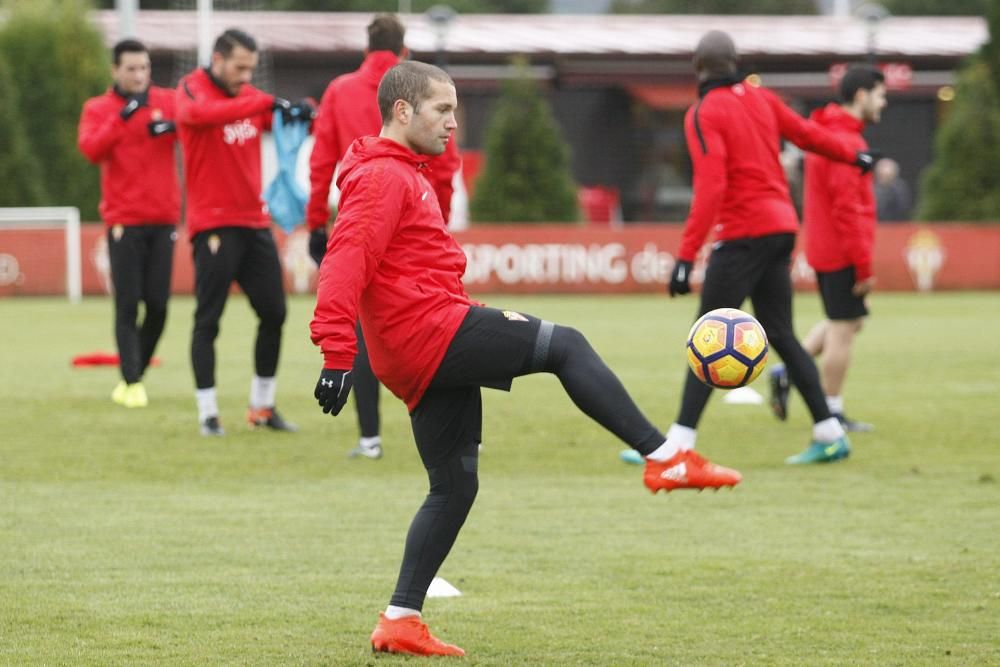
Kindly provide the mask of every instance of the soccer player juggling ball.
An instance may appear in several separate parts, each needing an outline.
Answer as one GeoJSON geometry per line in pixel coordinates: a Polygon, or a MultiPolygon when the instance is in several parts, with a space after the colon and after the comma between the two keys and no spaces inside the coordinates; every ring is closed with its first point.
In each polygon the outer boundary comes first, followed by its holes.
{"type": "Polygon", "coordinates": [[[352,366],[356,352],[354,325],[360,316],[373,370],[386,386],[407,404],[416,445],[429,478],[431,490],[410,525],[396,588],[370,639],[375,650],[425,655],[463,655],[461,648],[438,641],[419,618],[427,589],[450,550],[476,497],[478,450],[482,419],[481,387],[509,390],[514,378],[538,372],[555,373],[576,406],[647,458],[644,481],[649,490],[714,487],[738,482],[738,475],[705,462],[704,474],[696,479],[677,474],[662,459],[663,434],[640,412],[622,385],[579,331],[521,313],[490,308],[472,301],[461,283],[466,264],[464,252],[446,228],[434,191],[422,172],[429,156],[441,154],[457,126],[455,85],[444,71],[421,62],[403,62],[388,71],[379,85],[378,98],[383,124],[380,136],[356,139],[344,158],[338,180],[341,193],[339,213],[320,272],[317,303],[311,327],[312,341],[321,348],[325,362],[314,392],[325,413],[339,414],[352,387],[352,366]]]}

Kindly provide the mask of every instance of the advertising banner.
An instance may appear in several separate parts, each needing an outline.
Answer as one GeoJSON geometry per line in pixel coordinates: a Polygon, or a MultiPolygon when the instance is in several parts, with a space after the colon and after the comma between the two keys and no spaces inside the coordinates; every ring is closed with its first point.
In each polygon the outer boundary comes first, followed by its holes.
{"type": "MultiPolygon", "coordinates": [[[[479,225],[455,234],[467,254],[466,288],[472,293],[611,293],[662,292],[671,272],[682,232],[680,225],[629,225],[616,229],[583,227],[574,225],[479,225]]],[[[1000,225],[936,224],[885,224],[878,226],[874,260],[878,291],[919,291],[975,289],[1000,289],[1000,225]]],[[[66,294],[66,252],[61,229],[0,229],[0,296],[66,294]]],[[[302,228],[288,235],[274,228],[287,286],[289,293],[309,293],[315,290],[316,268],[308,254],[308,233],[302,228]]],[[[107,247],[109,234],[99,225],[85,225],[82,234],[82,282],[84,294],[108,294],[111,286],[107,247]]],[[[190,243],[180,228],[175,248],[173,293],[188,294],[193,290],[193,268],[190,243]]],[[[815,289],[815,277],[801,250],[796,250],[791,273],[797,289],[815,289]]],[[[696,286],[700,283],[711,246],[706,244],[699,255],[692,281],[696,286]]]]}

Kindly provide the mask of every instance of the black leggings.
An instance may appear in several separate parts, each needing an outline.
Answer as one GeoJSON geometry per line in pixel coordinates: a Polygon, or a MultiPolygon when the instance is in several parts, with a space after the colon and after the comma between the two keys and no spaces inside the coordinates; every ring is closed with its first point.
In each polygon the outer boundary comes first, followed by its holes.
{"type": "Polygon", "coordinates": [[[649,454],[664,442],[664,436],[642,414],[620,382],[579,331],[518,314],[512,320],[508,311],[473,307],[457,333],[428,390],[410,417],[419,453],[428,472],[430,490],[409,528],[400,575],[390,604],[421,610],[428,586],[448,554],[474,502],[478,488],[477,464],[482,422],[481,386],[506,389],[515,377],[541,372],[555,373],[573,402],[586,414],[641,453],[649,454]]]}
{"type": "Polygon", "coordinates": [[[191,357],[197,389],[215,387],[215,340],[219,332],[219,325],[233,280],[237,282],[246,295],[259,320],[254,349],[255,374],[261,377],[275,377],[280,349],[282,328],[286,315],[286,303],[280,262],[270,230],[239,227],[223,227],[199,233],[192,239],[195,270],[195,292],[197,300],[191,346],[191,357]]]}
{"type": "Polygon", "coordinates": [[[356,324],[357,346],[358,347],[353,366],[353,393],[360,434],[364,438],[377,437],[380,433],[380,417],[379,402],[381,386],[371,367],[366,346],[360,324],[356,324]]]}
{"type": "Polygon", "coordinates": [[[131,226],[117,225],[109,229],[107,235],[111,274],[114,287],[115,321],[115,334],[120,360],[120,369],[123,380],[130,384],[140,381],[149,364],[165,326],[170,289],[175,231],[173,225],[151,224],[131,226]],[[141,325],[137,325],[140,301],[145,307],[141,325]]]}
{"type": "MultiPolygon", "coordinates": [[[[795,238],[793,234],[781,234],[751,239],[726,241],[711,253],[703,285],[698,316],[718,308],[739,308],[749,296],[757,318],[765,330],[770,345],[785,362],[791,380],[800,390],[814,421],[818,422],[831,416],[826,403],[815,363],[796,338],[793,327],[792,298],[793,294],[789,268],[795,238]]],[[[677,424],[696,429],[713,389],[702,383],[689,369],[686,380],[677,424]]]]}

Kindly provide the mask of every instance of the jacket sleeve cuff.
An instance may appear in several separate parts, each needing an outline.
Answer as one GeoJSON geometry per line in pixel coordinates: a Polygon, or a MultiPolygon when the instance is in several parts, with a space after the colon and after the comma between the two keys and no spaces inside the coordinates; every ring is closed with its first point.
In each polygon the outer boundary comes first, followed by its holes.
{"type": "Polygon", "coordinates": [[[350,370],[353,366],[353,356],[349,356],[339,352],[324,352],[324,368],[334,370],[350,370]]]}

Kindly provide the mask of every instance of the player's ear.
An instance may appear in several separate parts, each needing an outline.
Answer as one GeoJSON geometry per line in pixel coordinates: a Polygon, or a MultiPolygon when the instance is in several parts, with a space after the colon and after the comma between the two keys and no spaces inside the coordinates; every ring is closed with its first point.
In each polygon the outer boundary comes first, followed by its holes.
{"type": "Polygon", "coordinates": [[[406,101],[398,98],[393,105],[393,116],[404,125],[409,123],[413,110],[412,106],[406,101]]]}

